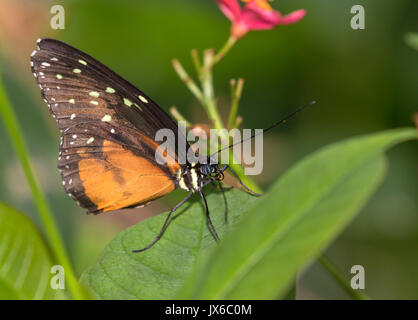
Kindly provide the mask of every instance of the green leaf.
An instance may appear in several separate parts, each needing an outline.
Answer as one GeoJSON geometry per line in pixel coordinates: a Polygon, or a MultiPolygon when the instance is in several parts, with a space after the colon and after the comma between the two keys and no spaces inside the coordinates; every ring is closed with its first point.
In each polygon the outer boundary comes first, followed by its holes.
{"type": "Polygon", "coordinates": [[[414,138],[416,133],[413,129],[402,129],[353,139],[327,147],[307,157],[282,177],[265,196],[258,199],[236,190],[226,192],[228,207],[228,222],[224,224],[225,210],[223,198],[219,193],[209,194],[208,201],[212,218],[222,241],[216,246],[208,228],[202,205],[198,197],[180,209],[161,239],[153,248],[145,252],[134,254],[132,250],[141,248],[151,242],[160,229],[167,213],[146,220],[120,233],[105,249],[95,265],[83,274],[82,282],[92,289],[97,297],[105,299],[146,299],[203,298],[273,298],[284,291],[289,281],[294,281],[296,273],[329,243],[355,215],[382,179],[385,166],[380,156],[385,149],[398,142],[414,138]]]}
{"type": "MultiPolygon", "coordinates": [[[[149,250],[141,253],[132,253],[132,250],[143,248],[152,241],[159,231],[163,223],[167,213],[150,218],[122,232],[105,248],[97,262],[83,274],[81,281],[94,292],[97,298],[108,299],[174,299],[178,291],[183,285],[185,280],[189,275],[199,256],[207,253],[210,248],[216,245],[214,239],[207,226],[206,218],[200,198],[196,196],[193,203],[189,202],[176,212],[175,219],[170,223],[163,236],[157,244],[149,250]]],[[[207,198],[212,220],[221,239],[239,221],[243,213],[255,202],[256,198],[238,190],[225,191],[228,209],[227,221],[225,225],[225,202],[220,192],[209,194],[207,198]]],[[[213,188],[208,186],[205,193],[213,188]]]]}
{"type": "Polygon", "coordinates": [[[7,299],[61,299],[64,297],[61,291],[51,289],[50,284],[51,275],[50,271],[52,264],[50,255],[44,242],[36,228],[28,218],[16,210],[0,202],[0,300],[7,299]]]}
{"type": "Polygon", "coordinates": [[[245,216],[243,220],[235,230],[228,234],[212,253],[201,259],[178,297],[187,299],[272,299],[283,295],[297,273],[319,254],[355,216],[382,180],[385,170],[385,164],[381,156],[384,151],[396,143],[416,138],[416,131],[412,129],[400,129],[351,139],[328,146],[307,157],[292,168],[269,190],[245,216]]]}

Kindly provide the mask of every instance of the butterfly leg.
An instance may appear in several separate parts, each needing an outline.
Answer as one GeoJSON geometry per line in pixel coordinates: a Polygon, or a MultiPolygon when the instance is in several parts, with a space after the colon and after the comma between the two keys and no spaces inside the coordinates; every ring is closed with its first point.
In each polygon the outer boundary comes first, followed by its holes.
{"type": "Polygon", "coordinates": [[[214,236],[216,241],[218,241],[220,240],[218,235],[214,227],[210,217],[208,205],[204,194],[202,190],[203,189],[199,189],[199,192],[204,203],[206,214],[207,220],[210,228],[214,236]]]}
{"type": "MultiPolygon", "coordinates": [[[[225,208],[225,223],[229,222],[228,221],[228,205],[227,200],[225,194],[225,190],[223,189],[226,189],[222,186],[222,182],[218,181],[218,184],[223,196],[225,208]]],[[[233,187],[229,188],[228,189],[228,190],[232,188],[233,187]]]]}
{"type": "Polygon", "coordinates": [[[249,188],[244,184],[236,173],[230,166],[226,165],[219,171],[223,172],[227,169],[229,169],[231,172],[239,182],[242,187],[251,194],[258,197],[262,195],[263,194],[257,193],[249,188]]]}
{"type": "Polygon", "coordinates": [[[193,192],[190,192],[185,198],[174,207],[171,210],[167,216],[163,225],[160,231],[153,241],[150,244],[145,247],[141,249],[131,251],[134,253],[142,252],[147,250],[150,248],[160,239],[166,228],[170,219],[171,215],[189,199],[193,194],[193,192]]]}
{"type": "Polygon", "coordinates": [[[223,180],[218,180],[213,177],[209,177],[211,184],[215,186],[214,187],[218,189],[223,189],[220,191],[224,192],[224,190],[230,190],[234,188],[232,187],[228,187],[222,186],[222,185],[221,181],[223,180]]]}
{"type": "Polygon", "coordinates": [[[227,200],[225,194],[225,189],[228,190],[233,188],[224,188],[221,182],[213,178],[211,178],[211,182],[221,190],[223,196],[225,208],[225,223],[227,223],[228,211],[228,207],[227,200]]]}

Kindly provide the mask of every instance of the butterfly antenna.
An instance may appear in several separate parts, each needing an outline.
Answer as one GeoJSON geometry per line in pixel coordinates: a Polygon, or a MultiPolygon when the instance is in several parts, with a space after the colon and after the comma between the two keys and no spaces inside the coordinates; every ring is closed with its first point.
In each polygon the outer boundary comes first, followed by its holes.
{"type": "Polygon", "coordinates": [[[312,101],[300,107],[282,119],[270,126],[270,127],[263,129],[263,131],[256,134],[252,134],[249,138],[243,139],[236,143],[234,143],[215,152],[210,156],[212,156],[216,154],[225,150],[229,149],[234,146],[242,143],[245,141],[253,139],[254,137],[266,132],[281,124],[285,123],[292,118],[298,113],[302,111],[312,105],[316,103],[316,101],[312,101]]]}

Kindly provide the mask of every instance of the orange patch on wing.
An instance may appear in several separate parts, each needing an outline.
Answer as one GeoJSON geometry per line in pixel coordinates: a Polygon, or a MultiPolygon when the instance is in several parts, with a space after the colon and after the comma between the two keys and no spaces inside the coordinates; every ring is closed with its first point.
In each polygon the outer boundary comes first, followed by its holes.
{"type": "Polygon", "coordinates": [[[78,150],[76,151],[79,156],[83,158],[87,158],[90,157],[90,153],[89,155],[88,150],[87,148],[78,148],[80,149],[76,149],[78,150]]]}
{"type": "Polygon", "coordinates": [[[139,134],[141,138],[141,140],[145,142],[153,148],[156,152],[156,158],[163,160],[165,160],[166,164],[169,169],[171,173],[176,174],[180,168],[179,163],[169,154],[168,153],[166,149],[160,148],[160,145],[153,140],[146,136],[141,134],[139,134]]]}
{"type": "Polygon", "coordinates": [[[103,149],[103,159],[81,159],[78,164],[79,168],[79,175],[87,196],[97,206],[97,210],[110,211],[138,204],[143,204],[160,197],[174,190],[175,186],[172,180],[168,177],[164,171],[147,159],[137,156],[131,152],[112,142],[105,139],[103,149]]]}

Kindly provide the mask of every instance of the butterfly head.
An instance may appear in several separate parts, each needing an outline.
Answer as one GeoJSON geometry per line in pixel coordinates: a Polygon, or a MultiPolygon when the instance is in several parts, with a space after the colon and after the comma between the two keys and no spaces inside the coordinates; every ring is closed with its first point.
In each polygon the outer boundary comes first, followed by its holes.
{"type": "Polygon", "coordinates": [[[196,163],[188,163],[185,169],[180,171],[178,176],[179,186],[183,189],[190,191],[194,191],[199,190],[201,186],[211,181],[219,181],[223,180],[224,176],[223,172],[220,167],[217,161],[214,157],[208,157],[204,159],[206,161],[200,161],[196,163]]]}
{"type": "Polygon", "coordinates": [[[223,179],[223,173],[220,168],[216,157],[212,156],[210,156],[205,159],[206,160],[205,162],[200,164],[199,169],[201,175],[207,179],[213,180],[217,180],[219,181],[223,179]]]}

